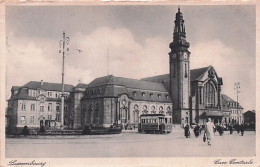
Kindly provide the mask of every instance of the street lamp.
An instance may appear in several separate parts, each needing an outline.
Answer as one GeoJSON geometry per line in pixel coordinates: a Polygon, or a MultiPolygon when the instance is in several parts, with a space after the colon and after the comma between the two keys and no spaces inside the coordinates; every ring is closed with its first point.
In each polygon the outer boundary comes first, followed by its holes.
{"type": "Polygon", "coordinates": [[[60,40],[59,45],[60,48],[59,53],[63,52],[61,53],[63,54],[62,65],[62,87],[61,102],[61,129],[63,129],[64,123],[64,67],[65,55],[65,51],[69,51],[69,49],[68,45],[70,40],[68,36],[67,38],[64,31],[63,33],[63,38],[64,39],[60,40]]]}
{"type": "MultiPolygon", "coordinates": [[[[236,82],[235,84],[234,82],[234,90],[236,91],[237,97],[237,105],[236,103],[237,111],[237,115],[239,115],[238,112],[238,105],[239,107],[238,103],[239,105],[238,100],[238,95],[241,91],[240,90],[240,82],[236,82]]],[[[240,122],[241,120],[240,121],[238,116],[238,123],[240,124],[239,120],[240,122]]]]}

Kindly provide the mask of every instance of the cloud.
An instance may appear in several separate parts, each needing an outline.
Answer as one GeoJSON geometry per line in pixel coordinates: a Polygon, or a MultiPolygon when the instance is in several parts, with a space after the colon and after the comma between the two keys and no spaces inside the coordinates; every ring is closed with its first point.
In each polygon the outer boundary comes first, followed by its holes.
{"type": "MultiPolygon", "coordinates": [[[[82,83],[89,83],[95,78],[107,75],[107,55],[109,55],[109,73],[113,75],[137,79],[157,75],[164,74],[169,72],[169,60],[168,53],[170,50],[168,46],[171,41],[160,36],[155,36],[151,38],[147,38],[144,42],[140,43],[136,40],[132,32],[125,28],[118,28],[114,29],[107,27],[100,27],[86,35],[81,33],[77,33],[70,37],[70,41],[69,45],[70,51],[65,56],[65,83],[76,85],[80,79],[82,83]],[[76,49],[84,50],[80,54],[76,49]]],[[[11,36],[13,39],[8,50],[7,57],[7,92],[10,92],[11,86],[22,85],[32,80],[40,81],[42,79],[49,82],[61,82],[61,54],[58,54],[58,39],[50,39],[34,40],[25,38],[21,39],[11,36]]],[[[255,98],[255,71],[254,60],[248,59],[245,53],[241,53],[230,47],[225,45],[222,41],[217,39],[199,43],[195,45],[191,45],[190,52],[191,50],[191,68],[201,68],[212,64],[216,70],[218,75],[223,78],[224,84],[222,92],[233,98],[235,97],[233,89],[234,82],[240,81],[242,89],[247,91],[241,94],[242,104],[245,108],[253,109],[254,103],[246,98],[253,95],[255,98]]]]}
{"type": "Polygon", "coordinates": [[[198,43],[198,44],[190,47],[191,55],[191,68],[196,68],[205,67],[211,65],[215,68],[218,75],[223,78],[223,83],[224,83],[223,87],[222,92],[229,96],[235,100],[236,100],[236,94],[234,90],[234,82],[240,82],[241,88],[242,93],[239,94],[239,101],[245,109],[255,109],[255,101],[251,99],[255,99],[255,60],[248,57],[246,53],[243,53],[236,50],[229,46],[226,46],[221,40],[216,39],[210,41],[198,43]]]}

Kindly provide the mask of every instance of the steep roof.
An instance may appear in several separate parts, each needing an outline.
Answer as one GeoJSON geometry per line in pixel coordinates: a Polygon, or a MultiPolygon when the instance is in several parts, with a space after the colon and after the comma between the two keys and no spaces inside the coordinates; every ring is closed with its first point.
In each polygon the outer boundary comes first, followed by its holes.
{"type": "MultiPolygon", "coordinates": [[[[154,76],[140,79],[146,81],[162,83],[168,91],[169,89],[169,74],[165,74],[156,76],[154,76]]],[[[208,66],[206,67],[195,69],[190,70],[190,78],[191,82],[193,81],[200,80],[203,76],[203,75],[208,69],[212,67],[213,66],[208,66]]]]}
{"type": "MultiPolygon", "coordinates": [[[[222,104],[222,105],[224,109],[227,108],[231,108],[229,103],[237,103],[237,102],[226,95],[225,94],[221,94],[222,104]]],[[[243,109],[243,108],[239,103],[238,108],[243,109]]]]}
{"type": "Polygon", "coordinates": [[[112,85],[125,86],[126,88],[130,88],[146,90],[159,91],[163,92],[167,92],[167,91],[163,86],[163,85],[158,83],[146,81],[134,79],[125,78],[121,77],[116,77],[112,75],[107,76],[98,78],[97,78],[91,82],[88,86],[89,88],[98,87],[104,85],[112,85]]]}
{"type": "Polygon", "coordinates": [[[159,83],[140,80],[125,78],[120,77],[116,77],[112,75],[111,75],[103,77],[97,78],[90,83],[87,88],[87,93],[83,99],[90,98],[111,97],[116,97],[121,94],[127,94],[129,98],[135,100],[152,101],[171,102],[171,100],[168,94],[168,92],[164,87],[163,85],[159,83]]]}
{"type": "Polygon", "coordinates": [[[210,66],[206,67],[195,69],[190,70],[190,80],[193,81],[200,80],[203,76],[203,75],[208,69],[212,67],[213,66],[210,66]]]}
{"type": "MultiPolygon", "coordinates": [[[[62,84],[60,83],[55,83],[43,82],[43,84],[40,83],[42,82],[33,81],[31,81],[21,87],[33,89],[42,89],[48,91],[62,91],[62,84]]],[[[73,85],[65,84],[64,85],[64,91],[67,92],[72,92],[74,87],[73,85]]]]}

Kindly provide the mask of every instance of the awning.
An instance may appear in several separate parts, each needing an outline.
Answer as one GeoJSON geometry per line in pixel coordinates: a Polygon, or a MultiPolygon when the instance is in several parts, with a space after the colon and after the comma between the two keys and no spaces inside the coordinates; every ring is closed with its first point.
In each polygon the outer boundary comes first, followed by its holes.
{"type": "Polygon", "coordinates": [[[216,110],[212,110],[210,111],[206,111],[200,116],[211,117],[220,117],[224,116],[223,111],[216,110]]]}

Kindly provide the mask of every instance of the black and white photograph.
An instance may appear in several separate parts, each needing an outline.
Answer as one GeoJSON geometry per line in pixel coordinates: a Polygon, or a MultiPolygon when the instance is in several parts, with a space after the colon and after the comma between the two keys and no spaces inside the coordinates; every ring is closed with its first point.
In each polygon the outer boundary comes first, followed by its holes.
{"type": "Polygon", "coordinates": [[[4,145],[3,153],[5,166],[91,166],[96,163],[102,166],[123,164],[127,166],[174,166],[178,164],[194,166],[202,165],[229,165],[233,166],[242,165],[258,166],[257,158],[256,95],[257,85],[256,78],[257,70],[256,61],[257,6],[253,4],[210,5],[166,4],[153,5],[145,4],[93,4],[22,5],[12,4],[5,5],[5,35],[4,40],[5,56],[4,88],[4,100],[2,108],[4,145]],[[58,159],[64,163],[49,162],[45,159],[58,159]],[[72,162],[77,158],[82,159],[84,164],[72,162]],[[195,163],[200,157],[208,160],[195,163]],[[104,158],[111,161],[107,163],[98,160],[104,158]],[[92,159],[89,164],[84,159],[92,159]],[[187,158],[195,161],[193,165],[187,158]]]}

